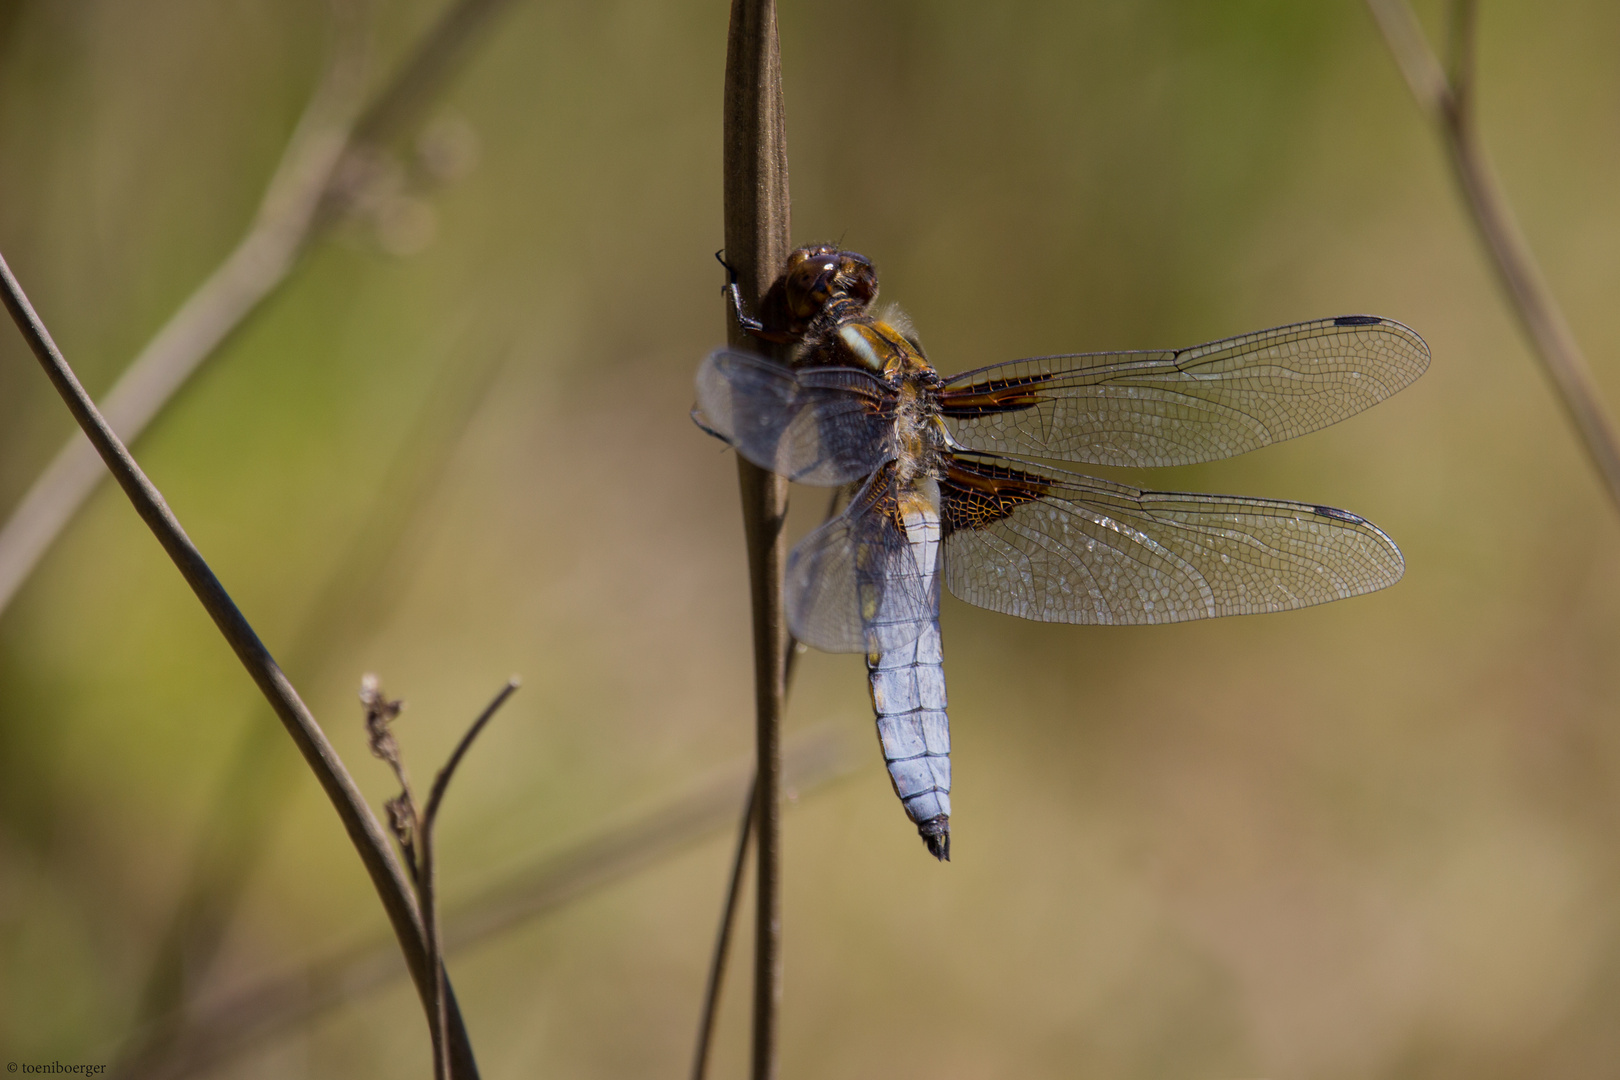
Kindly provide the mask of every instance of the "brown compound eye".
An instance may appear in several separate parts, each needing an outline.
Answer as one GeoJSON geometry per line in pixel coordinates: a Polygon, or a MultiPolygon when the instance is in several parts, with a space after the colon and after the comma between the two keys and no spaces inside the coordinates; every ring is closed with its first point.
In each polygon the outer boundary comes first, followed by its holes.
{"type": "Polygon", "coordinates": [[[814,320],[835,297],[847,297],[863,308],[871,303],[877,292],[876,274],[871,262],[857,253],[841,250],[831,245],[812,245],[795,250],[789,258],[782,283],[783,297],[791,317],[802,323],[814,320]]]}
{"type": "Polygon", "coordinates": [[[813,318],[826,304],[832,293],[839,270],[839,259],[834,253],[808,252],[788,271],[785,283],[786,297],[790,311],[799,319],[813,318]]]}
{"type": "Polygon", "coordinates": [[[787,281],[787,300],[796,316],[806,319],[824,308],[828,299],[833,293],[833,283],[838,275],[838,260],[830,256],[812,256],[799,264],[787,281]]]}

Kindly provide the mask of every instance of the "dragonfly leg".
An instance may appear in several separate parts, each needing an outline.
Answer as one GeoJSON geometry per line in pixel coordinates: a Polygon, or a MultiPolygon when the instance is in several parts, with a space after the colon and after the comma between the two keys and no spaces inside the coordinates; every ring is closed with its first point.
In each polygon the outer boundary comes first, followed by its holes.
{"type": "Polygon", "coordinates": [[[721,288],[731,305],[736,322],[745,333],[754,338],[777,344],[784,344],[794,340],[793,335],[784,332],[768,331],[762,321],[748,313],[740,292],[737,272],[724,256],[724,248],[715,253],[715,257],[727,272],[727,283],[721,288]]]}

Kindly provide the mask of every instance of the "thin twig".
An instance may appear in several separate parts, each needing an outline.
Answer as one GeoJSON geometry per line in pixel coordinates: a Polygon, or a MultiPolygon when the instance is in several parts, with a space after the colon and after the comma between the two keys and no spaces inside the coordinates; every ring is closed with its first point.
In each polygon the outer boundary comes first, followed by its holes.
{"type": "MultiPolygon", "coordinates": [[[[420,861],[417,886],[426,938],[427,959],[431,971],[435,973],[431,1014],[434,1024],[435,1080],[444,1080],[449,1071],[447,1012],[445,1002],[448,983],[443,962],[442,941],[438,910],[434,828],[441,803],[456,769],[473,742],[488,722],[520,685],[519,679],[513,675],[464,734],[446,764],[437,774],[425,809],[418,824],[420,861]]],[[[406,786],[406,798],[411,796],[406,786]]]]}
{"type": "MultiPolygon", "coordinates": [[[[752,1057],[753,1080],[776,1080],[778,1017],[782,981],[779,824],[780,740],[787,633],[782,597],[782,569],[785,557],[784,526],[787,502],[786,481],[751,464],[738,455],[739,483],[751,581],[757,724],[757,894],[752,1057]]],[[[754,308],[788,255],[791,228],[786,143],[776,16],[773,0],[732,0],[723,103],[724,246],[746,303],[754,308]]],[[[728,336],[734,346],[743,346],[742,329],[727,309],[728,336]]]]}
{"type": "MultiPolygon", "coordinates": [[[[550,857],[453,907],[445,914],[445,951],[456,952],[490,940],[679,852],[735,820],[736,806],[749,783],[750,761],[649,812],[550,857]]],[[[396,945],[374,942],[327,957],[292,973],[282,973],[220,999],[199,1001],[187,1007],[185,1015],[160,1017],[154,1027],[174,1031],[160,1041],[136,1048],[118,1075],[126,1080],[175,1080],[216,1067],[230,1057],[339,1006],[387,986],[405,973],[396,945]]],[[[865,763],[865,743],[851,737],[847,725],[820,725],[789,741],[784,774],[803,796],[854,773],[865,763]]]]}
{"type": "Polygon", "coordinates": [[[707,977],[692,1071],[692,1080],[705,1080],[708,1066],[720,995],[729,954],[735,915],[741,891],[752,828],[757,812],[757,785],[750,781],[739,824],[727,891],[707,977]]]}
{"type": "Polygon", "coordinates": [[[1569,324],[1546,283],[1481,144],[1475,114],[1474,40],[1477,21],[1475,0],[1453,2],[1449,75],[1429,46],[1407,0],[1365,0],[1414,97],[1442,137],[1462,197],[1518,319],[1527,334],[1613,504],[1620,510],[1620,439],[1569,324]]]}
{"type": "MultiPolygon", "coordinates": [[[[343,26],[331,63],[290,139],[248,231],[238,245],[177,310],[125,370],[103,401],[103,416],[132,444],[207,358],[289,277],[312,238],[338,220],[357,170],[346,166],[414,122],[451,76],[478,32],[512,0],[456,0],[389,82],[361,112],[366,50],[361,27],[343,26]]],[[[76,434],[66,442],[0,527],[0,615],[101,479],[102,473],[95,450],[76,434]]]]}
{"type": "Polygon", "coordinates": [[[476,719],[463,736],[446,764],[436,776],[423,817],[424,828],[431,829],[435,821],[442,800],[455,771],[474,740],[511,695],[520,687],[522,681],[516,676],[512,676],[476,719]]]}
{"type": "MultiPolygon", "coordinates": [[[[51,338],[4,259],[0,255],[0,287],[6,308],[77,422],[277,714],[319,780],[342,821],[374,884],[416,983],[425,1008],[432,1002],[433,974],[427,966],[424,929],[400,865],[388,845],[377,822],[322,729],[175,518],[163,498],[104,419],[51,338]]],[[[469,1047],[461,1056],[468,1067],[472,1061],[469,1047]]],[[[476,1076],[475,1066],[464,1075],[476,1076]]]]}

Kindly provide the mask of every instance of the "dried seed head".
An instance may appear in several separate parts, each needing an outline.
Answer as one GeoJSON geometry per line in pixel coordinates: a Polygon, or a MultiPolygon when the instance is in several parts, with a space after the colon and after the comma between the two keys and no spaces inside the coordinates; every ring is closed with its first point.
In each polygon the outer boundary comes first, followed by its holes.
{"type": "Polygon", "coordinates": [[[363,676],[359,696],[365,711],[365,724],[371,751],[375,756],[397,766],[400,760],[398,746],[391,733],[390,726],[404,708],[404,702],[400,700],[389,700],[383,692],[376,675],[368,673],[363,676]]]}

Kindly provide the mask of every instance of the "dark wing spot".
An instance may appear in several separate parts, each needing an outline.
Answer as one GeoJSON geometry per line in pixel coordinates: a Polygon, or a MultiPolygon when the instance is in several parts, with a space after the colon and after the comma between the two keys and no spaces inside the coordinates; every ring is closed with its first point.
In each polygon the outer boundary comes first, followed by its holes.
{"type": "Polygon", "coordinates": [[[1367,524],[1366,520],[1352,513],[1336,508],[1324,506],[1314,506],[1313,510],[1316,515],[1353,524],[1367,524]]]}
{"type": "Polygon", "coordinates": [[[1043,478],[1006,467],[950,456],[945,463],[945,474],[940,483],[942,501],[941,518],[947,535],[958,530],[982,529],[1009,516],[1018,506],[1039,500],[1049,492],[1051,486],[1043,478]]]}
{"type": "Polygon", "coordinates": [[[1357,326],[1376,325],[1385,321],[1380,317],[1367,315],[1352,315],[1334,318],[1334,326],[1357,326]]]}

